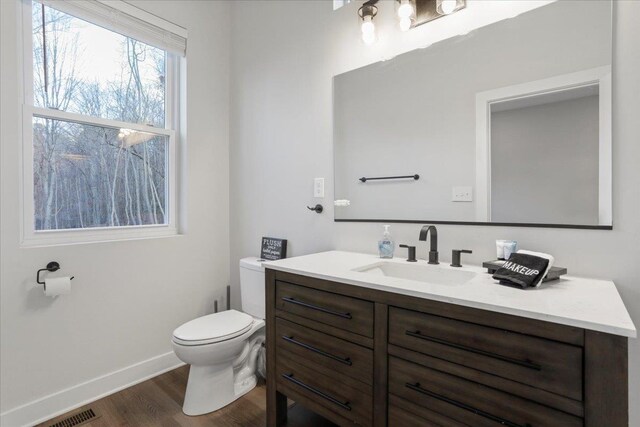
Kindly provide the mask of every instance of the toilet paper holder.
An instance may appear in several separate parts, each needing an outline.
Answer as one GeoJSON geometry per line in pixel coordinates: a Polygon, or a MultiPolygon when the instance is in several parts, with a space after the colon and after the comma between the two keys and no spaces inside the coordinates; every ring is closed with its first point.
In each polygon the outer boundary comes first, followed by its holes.
{"type": "MultiPolygon", "coordinates": [[[[55,261],[52,261],[47,264],[46,268],[37,270],[37,278],[36,280],[38,284],[44,285],[45,283],[46,282],[40,280],[40,273],[44,271],[53,272],[57,271],[61,268],[59,263],[55,261]]],[[[75,279],[73,275],[70,279],[71,280],[75,279]]]]}

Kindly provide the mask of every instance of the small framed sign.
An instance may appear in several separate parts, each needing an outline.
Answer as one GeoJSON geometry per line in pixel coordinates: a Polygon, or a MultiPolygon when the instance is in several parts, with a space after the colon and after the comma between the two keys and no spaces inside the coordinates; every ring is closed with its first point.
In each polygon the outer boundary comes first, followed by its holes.
{"type": "Polygon", "coordinates": [[[262,243],[260,257],[265,260],[277,260],[281,259],[286,258],[287,240],[283,239],[267,237],[262,237],[262,243]]]}

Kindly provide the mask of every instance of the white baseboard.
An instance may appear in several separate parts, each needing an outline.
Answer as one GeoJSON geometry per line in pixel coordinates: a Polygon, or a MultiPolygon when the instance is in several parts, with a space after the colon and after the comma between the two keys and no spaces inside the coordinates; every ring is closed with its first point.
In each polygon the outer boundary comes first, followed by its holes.
{"type": "Polygon", "coordinates": [[[183,365],[173,352],[169,352],[85,382],[60,391],[12,409],[0,414],[0,427],[13,427],[30,426],[47,420],[99,399],[183,365]]]}

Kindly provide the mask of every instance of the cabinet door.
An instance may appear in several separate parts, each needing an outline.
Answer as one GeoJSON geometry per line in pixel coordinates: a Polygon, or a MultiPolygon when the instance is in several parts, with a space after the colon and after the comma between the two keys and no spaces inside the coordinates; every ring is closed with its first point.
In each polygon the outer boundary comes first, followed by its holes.
{"type": "Polygon", "coordinates": [[[389,342],[396,345],[518,382],[579,401],[583,400],[583,348],[532,336],[429,314],[391,307],[389,312],[389,342]]]}
{"type": "Polygon", "coordinates": [[[350,342],[297,324],[277,317],[276,324],[277,356],[287,356],[292,359],[312,362],[333,371],[370,385],[373,383],[373,351],[350,342]]]}
{"type": "Polygon", "coordinates": [[[579,427],[584,425],[582,419],[488,387],[454,376],[393,357],[389,361],[389,392],[417,405],[424,406],[458,421],[475,426],[485,426],[489,427],[501,424],[510,427],[579,427]]]}
{"type": "Polygon", "coordinates": [[[276,375],[278,389],[294,400],[299,402],[303,405],[309,401],[322,406],[340,417],[358,425],[368,426],[372,425],[372,388],[360,382],[349,379],[339,374],[328,375],[320,372],[314,364],[307,361],[296,361],[280,356],[277,360],[276,375]]]}
{"type": "Polygon", "coordinates": [[[389,395],[389,414],[388,427],[475,427],[457,421],[424,407],[416,405],[394,395],[389,395]]]}
{"type": "Polygon", "coordinates": [[[276,309],[287,312],[325,324],[351,332],[368,337],[373,337],[373,303],[368,301],[306,287],[285,282],[276,281],[276,309]]]}

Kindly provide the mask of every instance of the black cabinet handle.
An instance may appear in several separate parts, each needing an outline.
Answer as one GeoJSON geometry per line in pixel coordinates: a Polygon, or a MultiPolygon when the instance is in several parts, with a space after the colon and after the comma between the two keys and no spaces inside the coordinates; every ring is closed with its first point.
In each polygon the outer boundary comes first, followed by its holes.
{"type": "Polygon", "coordinates": [[[534,370],[541,371],[542,367],[529,361],[524,361],[477,349],[453,343],[436,338],[423,335],[418,331],[413,332],[408,330],[404,332],[410,336],[424,340],[441,344],[462,350],[486,356],[498,359],[510,363],[519,365],[534,370]]]}
{"type": "Polygon", "coordinates": [[[283,335],[282,338],[286,341],[294,344],[321,355],[344,364],[351,366],[352,362],[349,357],[345,358],[340,357],[326,352],[310,345],[299,341],[294,339],[294,338],[289,336],[283,335]]]}
{"type": "Polygon", "coordinates": [[[281,299],[286,302],[298,305],[328,314],[336,316],[347,319],[352,319],[351,313],[344,313],[335,311],[314,305],[305,302],[299,301],[293,298],[289,297],[282,297],[281,299]]]}
{"type": "Polygon", "coordinates": [[[307,390],[325,399],[346,410],[351,411],[351,407],[348,402],[343,402],[325,393],[310,386],[295,378],[293,374],[282,374],[282,377],[307,390]]]}
{"type": "Polygon", "coordinates": [[[490,419],[508,427],[533,427],[529,424],[523,425],[515,423],[491,414],[441,395],[422,388],[419,382],[415,383],[405,383],[405,386],[410,389],[420,393],[448,403],[462,409],[469,411],[486,418],[490,419]]]}

